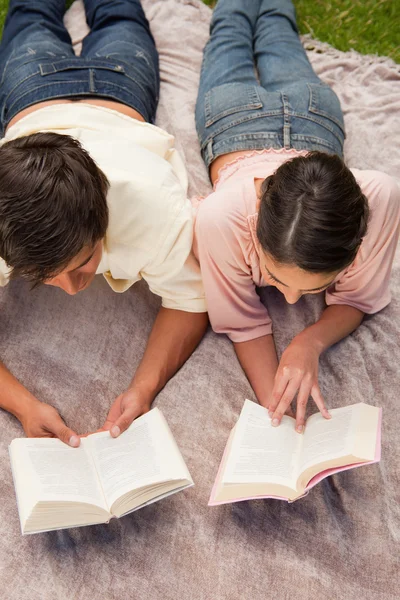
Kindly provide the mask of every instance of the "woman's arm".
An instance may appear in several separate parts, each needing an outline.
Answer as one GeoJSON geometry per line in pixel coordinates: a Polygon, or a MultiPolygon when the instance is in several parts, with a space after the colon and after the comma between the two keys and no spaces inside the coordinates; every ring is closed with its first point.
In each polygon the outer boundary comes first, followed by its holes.
{"type": "Polygon", "coordinates": [[[365,314],[356,308],[346,305],[333,305],[326,308],[318,321],[314,324],[308,327],[295,337],[292,343],[296,340],[301,343],[314,345],[318,349],[320,354],[331,346],[344,338],[354,331],[361,323],[365,314]]]}
{"type": "Polygon", "coordinates": [[[260,404],[268,409],[271,402],[275,376],[278,366],[278,361],[272,333],[249,341],[233,343],[239,361],[253,389],[260,404]]]}
{"type": "Polygon", "coordinates": [[[364,315],[362,311],[347,305],[333,305],[326,308],[321,317],[317,322],[304,330],[295,337],[282,355],[276,375],[270,407],[270,412],[274,425],[279,425],[282,417],[297,393],[296,430],[301,433],[304,427],[306,407],[310,394],[325,418],[330,418],[318,385],[318,370],[319,358],[322,352],[354,331],[361,323],[364,315]]]}

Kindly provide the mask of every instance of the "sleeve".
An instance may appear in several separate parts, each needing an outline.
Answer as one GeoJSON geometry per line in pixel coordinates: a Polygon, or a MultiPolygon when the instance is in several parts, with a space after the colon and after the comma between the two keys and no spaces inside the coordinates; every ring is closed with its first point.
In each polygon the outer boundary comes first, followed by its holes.
{"type": "Polygon", "coordinates": [[[187,312],[200,313],[207,312],[204,290],[198,263],[192,251],[193,235],[193,217],[190,202],[185,197],[184,202],[174,203],[179,207],[177,213],[168,225],[166,236],[156,256],[141,272],[142,277],[146,280],[151,291],[162,298],[162,306],[169,309],[181,310],[187,312]]]}
{"type": "Polygon", "coordinates": [[[272,333],[272,327],[270,318],[257,293],[249,262],[245,257],[252,242],[247,220],[241,215],[229,213],[229,206],[219,205],[216,193],[212,194],[201,203],[195,223],[195,252],[199,260],[204,284],[209,316],[214,332],[227,334],[233,342],[248,341],[272,333]]]}
{"type": "Polygon", "coordinates": [[[9,273],[10,269],[2,258],[0,258],[0,287],[2,287],[6,286],[9,282],[9,273]]]}
{"type": "Polygon", "coordinates": [[[359,182],[368,199],[371,213],[367,233],[362,243],[354,263],[346,270],[326,293],[326,301],[328,305],[339,304],[352,306],[367,314],[372,314],[379,311],[389,304],[391,298],[389,285],[392,266],[399,236],[400,208],[400,190],[395,180],[390,176],[377,172],[368,172],[374,175],[365,186],[359,182]]]}

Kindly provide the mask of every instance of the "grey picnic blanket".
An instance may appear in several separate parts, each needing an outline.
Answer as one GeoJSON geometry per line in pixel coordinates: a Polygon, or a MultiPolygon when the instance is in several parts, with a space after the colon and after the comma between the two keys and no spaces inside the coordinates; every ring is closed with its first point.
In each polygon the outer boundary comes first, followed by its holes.
{"type": "MultiPolygon", "coordinates": [[[[195,487],[106,525],[21,537],[7,448],[13,438],[24,435],[20,424],[10,415],[0,410],[0,596],[6,600],[289,600],[394,600],[399,597],[400,487],[399,449],[400,321],[400,263],[397,257],[392,278],[393,299],[389,307],[364,321],[355,333],[328,351],[321,359],[320,382],[329,408],[362,401],[383,407],[383,453],[381,463],[335,475],[319,484],[308,496],[291,505],[280,501],[254,501],[208,508],[208,499],[227,438],[246,397],[254,397],[227,338],[210,332],[188,362],[155,400],[165,415],[196,483],[195,487]]],[[[37,397],[57,407],[67,422],[82,434],[101,426],[111,402],[126,386],[140,360],[159,302],[141,282],[123,295],[114,294],[100,276],[86,292],[71,298],[59,290],[44,286],[31,290],[24,282],[14,282],[0,292],[0,337],[1,359],[37,397]]],[[[350,167],[379,169],[399,178],[400,150],[400,68],[385,58],[340,52],[307,38],[303,39],[317,73],[337,91],[343,105],[347,131],[345,154],[350,167]]],[[[157,123],[176,136],[176,144],[185,159],[189,173],[191,194],[208,194],[210,187],[199,153],[193,115],[203,47],[206,42],[211,11],[198,0],[142,0],[160,52],[162,85],[157,123]]],[[[316,319],[323,309],[323,297],[305,297],[294,306],[287,305],[277,290],[269,289],[264,293],[275,325],[276,344],[280,353],[296,333],[316,319]]],[[[86,33],[83,4],[78,0],[66,16],[67,23],[77,43],[86,33]]]]}

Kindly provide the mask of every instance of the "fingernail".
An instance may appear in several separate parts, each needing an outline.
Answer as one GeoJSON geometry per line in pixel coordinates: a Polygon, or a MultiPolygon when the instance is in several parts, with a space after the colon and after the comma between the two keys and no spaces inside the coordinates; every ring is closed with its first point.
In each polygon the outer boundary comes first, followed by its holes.
{"type": "Polygon", "coordinates": [[[275,427],[279,425],[279,420],[276,418],[273,419],[271,424],[275,427]]]}
{"type": "Polygon", "coordinates": [[[273,414],[273,412],[271,409],[268,413],[269,417],[271,418],[273,414]]]}
{"type": "Polygon", "coordinates": [[[79,445],[79,439],[78,437],[73,435],[73,436],[70,437],[69,441],[69,445],[72,447],[78,447],[79,445]]]}
{"type": "Polygon", "coordinates": [[[301,424],[300,426],[298,426],[297,425],[296,430],[298,433],[302,433],[304,428],[301,424]]]}
{"type": "Polygon", "coordinates": [[[116,425],[112,427],[110,431],[112,437],[118,437],[120,434],[120,428],[116,425]]]}
{"type": "Polygon", "coordinates": [[[324,413],[326,418],[331,419],[331,415],[328,411],[324,411],[326,412],[324,413]]]}

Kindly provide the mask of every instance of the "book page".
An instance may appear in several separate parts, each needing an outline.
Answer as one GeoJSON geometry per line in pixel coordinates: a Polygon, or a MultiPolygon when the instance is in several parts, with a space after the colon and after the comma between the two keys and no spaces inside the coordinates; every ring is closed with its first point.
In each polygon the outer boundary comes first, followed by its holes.
{"type": "Polygon", "coordinates": [[[330,411],[332,418],[327,420],[318,412],[307,420],[304,436],[304,442],[299,464],[301,472],[302,471],[315,464],[323,463],[324,461],[351,454],[353,446],[355,428],[358,418],[358,410],[359,404],[331,410],[330,411]]]}
{"type": "Polygon", "coordinates": [[[90,442],[92,454],[107,502],[110,506],[122,495],[137,488],[163,481],[185,479],[192,480],[170,430],[161,412],[156,408],[135,420],[129,428],[117,438],[112,438],[108,431],[92,435],[87,438],[90,442]]]}
{"type": "Polygon", "coordinates": [[[19,505],[26,504],[24,495],[29,496],[31,503],[33,498],[37,501],[76,502],[89,503],[108,511],[92,459],[85,447],[85,439],[79,448],[71,448],[57,439],[28,439],[18,438],[13,441],[10,446],[14,476],[16,483],[19,505]]]}
{"type": "Polygon", "coordinates": [[[230,452],[227,460],[222,483],[260,483],[264,482],[291,485],[295,485],[298,457],[303,437],[295,432],[295,420],[290,417],[284,416],[279,427],[273,427],[267,411],[264,407],[246,400],[235,429],[230,452]]]}

